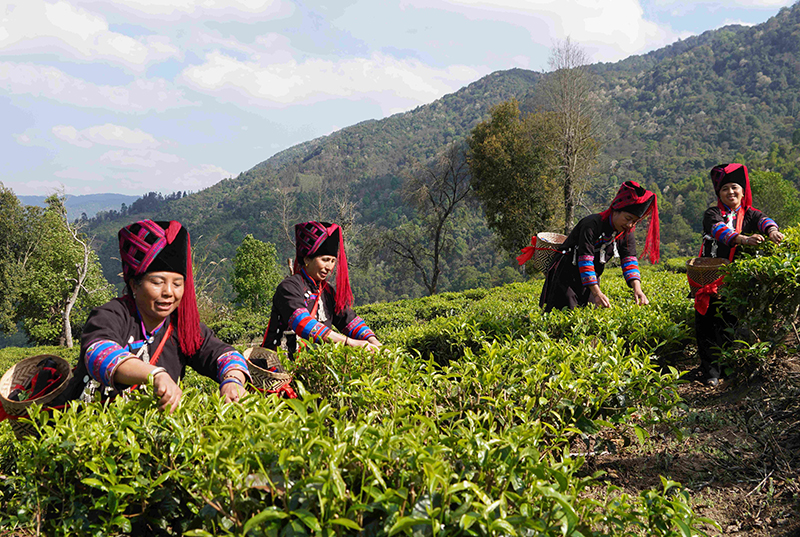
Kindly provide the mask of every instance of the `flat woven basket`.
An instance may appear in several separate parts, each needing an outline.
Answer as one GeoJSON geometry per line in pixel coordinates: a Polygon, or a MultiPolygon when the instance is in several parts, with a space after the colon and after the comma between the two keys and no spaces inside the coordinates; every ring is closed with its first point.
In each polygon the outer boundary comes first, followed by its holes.
{"type": "Polygon", "coordinates": [[[267,368],[278,367],[283,368],[278,355],[275,351],[259,346],[247,348],[243,354],[248,366],[253,383],[258,388],[267,391],[275,391],[283,385],[289,383],[293,380],[293,375],[286,373],[270,371],[255,364],[250,360],[257,359],[265,359],[267,363],[267,368]]]}
{"type": "Polygon", "coordinates": [[[532,259],[533,266],[541,272],[547,272],[552,265],[562,245],[566,241],[567,236],[562,234],[549,232],[541,232],[537,234],[537,240],[534,255],[532,259]]]}
{"type": "Polygon", "coordinates": [[[34,402],[44,407],[62,393],[67,387],[72,376],[72,370],[68,362],[59,356],[51,355],[38,355],[23,359],[8,370],[0,379],[0,401],[6,413],[11,417],[10,422],[13,432],[18,440],[31,435],[36,433],[34,425],[17,418],[27,417],[28,409],[34,402]],[[8,399],[15,385],[23,385],[36,374],[40,362],[47,358],[52,358],[56,363],[56,369],[61,375],[61,382],[56,388],[41,397],[24,401],[15,401],[8,399]]]}
{"type": "Polygon", "coordinates": [[[693,298],[697,291],[702,287],[713,282],[722,276],[721,268],[731,262],[727,259],[723,258],[699,257],[687,260],[686,264],[687,272],[687,278],[689,282],[690,290],[690,294],[693,298]]]}

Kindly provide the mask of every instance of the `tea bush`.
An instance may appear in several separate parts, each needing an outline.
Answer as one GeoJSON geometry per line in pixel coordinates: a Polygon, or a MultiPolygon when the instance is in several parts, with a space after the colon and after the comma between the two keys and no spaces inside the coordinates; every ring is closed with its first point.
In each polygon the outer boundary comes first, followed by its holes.
{"type": "Polygon", "coordinates": [[[783,342],[787,335],[794,335],[796,346],[800,303],[800,226],[785,230],[785,240],[779,245],[775,245],[768,241],[760,246],[760,255],[745,255],[727,267],[721,294],[731,312],[739,321],[738,336],[750,343],[767,342],[774,345],[783,342]]]}
{"type": "Polygon", "coordinates": [[[645,288],[652,306],[636,307],[618,269],[610,269],[602,284],[616,307],[544,314],[537,305],[541,281],[357,309],[387,345],[377,353],[329,345],[305,348],[289,366],[299,380],[297,401],[250,395],[239,404],[223,405],[214,382],[188,373],[182,405],[174,415],[162,415],[146,390],[102,405],[79,405],[53,415],[32,412],[41,438],[13,441],[5,425],[0,450],[0,529],[32,531],[50,535],[398,535],[537,535],[541,536],[700,535],[713,522],[695,516],[688,495],[674,482],[632,497],[601,483],[599,475],[585,475],[582,458],[569,455],[570,438],[631,421],[634,414],[667,421],[679,402],[675,389],[680,372],[658,367],[654,360],[691,339],[691,302],[686,299],[682,275],[645,269],[645,288]]]}
{"type": "Polygon", "coordinates": [[[636,498],[614,492],[605,503],[586,499],[587,491],[601,486],[594,476],[579,475],[583,460],[550,449],[542,442],[543,424],[521,410],[511,425],[489,410],[469,411],[457,419],[444,412],[436,419],[406,410],[362,412],[350,420],[323,398],[306,394],[299,401],[250,396],[237,405],[225,405],[214,395],[188,390],[182,407],[171,417],[159,413],[147,392],[103,406],[92,405],[58,414],[48,426],[45,414],[32,415],[43,436],[6,447],[4,457],[16,460],[15,472],[0,485],[4,505],[16,507],[4,516],[4,527],[33,526],[48,535],[340,535],[344,534],[387,535],[418,533],[425,535],[619,535],[641,530],[650,535],[677,535],[681,527],[697,529],[705,521],[694,516],[685,497],[664,491],[651,491],[636,498]]]}

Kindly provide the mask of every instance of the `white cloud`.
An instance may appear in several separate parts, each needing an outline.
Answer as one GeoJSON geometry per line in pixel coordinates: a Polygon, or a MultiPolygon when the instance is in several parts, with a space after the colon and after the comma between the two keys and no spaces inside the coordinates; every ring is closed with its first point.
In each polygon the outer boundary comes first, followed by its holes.
{"type": "Polygon", "coordinates": [[[458,65],[440,69],[428,66],[417,60],[400,60],[377,53],[368,58],[348,59],[336,62],[322,59],[311,59],[303,62],[289,61],[283,63],[244,61],[216,52],[207,55],[205,63],[185,69],[181,75],[185,83],[199,91],[215,95],[221,99],[239,103],[245,102],[269,107],[314,102],[334,98],[355,98],[372,94],[382,94],[381,104],[385,111],[391,110],[398,100],[405,102],[404,108],[431,101],[476,79],[481,74],[471,67],[458,65]]]}
{"type": "Polygon", "coordinates": [[[130,129],[126,127],[107,123],[107,124],[95,126],[79,131],[74,127],[61,125],[53,127],[52,131],[55,136],[62,140],[79,147],[88,148],[96,144],[100,145],[133,149],[138,148],[142,149],[155,148],[162,144],[151,135],[138,129],[130,129]]]}
{"type": "Polygon", "coordinates": [[[180,50],[164,37],[148,37],[141,41],[120,33],[111,31],[105,18],[62,0],[52,3],[41,0],[21,0],[16,4],[7,6],[4,14],[0,14],[0,55],[37,54],[57,54],[63,57],[85,61],[105,61],[123,65],[135,71],[143,71],[149,64],[183,56],[180,50]]]}
{"type": "Polygon", "coordinates": [[[145,113],[153,111],[162,111],[173,108],[197,105],[184,97],[184,93],[162,79],[138,79],[126,86],[99,86],[71,76],[56,68],[36,65],[7,62],[0,62],[0,93],[48,98],[67,104],[81,107],[106,109],[129,113],[145,113]]]}
{"type": "Polygon", "coordinates": [[[105,181],[105,177],[102,174],[73,167],[72,167],[56,172],[52,175],[65,179],[69,179],[81,181],[96,182],[101,182],[105,181]]]}
{"type": "Polygon", "coordinates": [[[147,168],[151,169],[165,163],[177,163],[181,161],[180,157],[174,155],[152,150],[118,150],[107,152],[100,157],[99,162],[113,166],[132,167],[147,168]]]}
{"type": "MultiPolygon", "coordinates": [[[[754,7],[773,8],[792,5],[797,0],[693,0],[692,4],[711,4],[717,7],[754,7]]],[[[677,4],[685,6],[686,4],[685,0],[655,0],[655,5],[673,5],[677,4]]]]}
{"type": "Polygon", "coordinates": [[[20,187],[15,187],[15,183],[11,182],[9,186],[17,193],[21,195],[48,195],[57,192],[62,192],[69,193],[70,191],[61,181],[43,181],[33,180],[20,184],[20,187]]]}
{"type": "Polygon", "coordinates": [[[149,19],[158,19],[158,22],[179,20],[183,18],[190,18],[196,20],[240,20],[244,22],[252,22],[286,16],[295,9],[290,2],[284,2],[280,0],[73,0],[96,9],[106,9],[112,7],[134,16],[149,19]]]}
{"type": "Polygon", "coordinates": [[[197,191],[207,188],[226,178],[232,177],[233,174],[218,166],[209,164],[204,164],[199,167],[192,169],[178,177],[173,181],[173,185],[177,187],[177,189],[197,191]]]}
{"type": "Polygon", "coordinates": [[[87,139],[72,126],[55,126],[52,130],[53,134],[58,138],[71,144],[79,147],[86,148],[92,147],[93,143],[87,139]]]}
{"type": "Polygon", "coordinates": [[[639,0],[406,0],[418,5],[454,11],[474,20],[484,21],[499,21],[517,27],[527,28],[534,43],[550,47],[554,39],[564,39],[568,37],[584,46],[590,53],[592,61],[616,61],[632,54],[654,49],[675,41],[679,36],[669,29],[646,19],[639,0]]]}

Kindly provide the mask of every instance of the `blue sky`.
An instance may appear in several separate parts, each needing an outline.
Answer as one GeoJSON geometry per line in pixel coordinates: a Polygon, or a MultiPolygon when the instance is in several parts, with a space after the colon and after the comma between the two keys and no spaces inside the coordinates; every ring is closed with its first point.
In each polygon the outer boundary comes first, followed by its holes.
{"type": "Polygon", "coordinates": [[[45,195],[60,189],[68,194],[197,191],[248,169],[281,150],[368,119],[380,119],[433,101],[495,71],[518,67],[544,72],[553,42],[569,37],[584,48],[592,61],[614,61],[662,47],[678,39],[733,23],[752,25],[762,23],[795,0],[719,0],[714,2],[665,0],[237,0],[0,0],[0,146],[3,168],[0,181],[20,195],[45,195]]]}

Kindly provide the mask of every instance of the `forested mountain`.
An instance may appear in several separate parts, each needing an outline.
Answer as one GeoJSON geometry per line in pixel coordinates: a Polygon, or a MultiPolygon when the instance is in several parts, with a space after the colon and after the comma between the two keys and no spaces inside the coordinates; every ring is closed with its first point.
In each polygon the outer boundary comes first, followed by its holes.
{"type": "MultiPolygon", "coordinates": [[[[800,5],[783,9],[766,23],[754,27],[730,26],[691,38],[653,52],[615,63],[593,65],[597,102],[604,115],[601,156],[577,217],[602,207],[622,180],[635,179],[659,191],[664,249],[667,254],[689,254],[699,241],[699,217],[714,197],[706,179],[709,168],[720,162],[743,161],[752,169],[777,170],[796,185],[800,184],[800,103],[800,5]]],[[[115,234],[120,225],[135,218],[180,219],[191,229],[202,262],[230,259],[246,233],[274,243],[283,257],[293,255],[284,224],[307,219],[332,219],[341,214],[351,218],[348,241],[356,267],[352,276],[357,300],[361,303],[422,294],[423,289],[413,272],[395,263],[386,250],[371,251],[375,231],[415,220],[415,214],[399,193],[412,163],[427,160],[452,141],[464,139],[478,122],[487,118],[491,106],[513,97],[521,101],[523,110],[532,111],[538,102],[537,83],[546,75],[519,69],[493,73],[433,103],[378,121],[367,121],[283,151],[242,174],[195,194],[156,200],[120,215],[102,214],[92,221],[92,233],[103,242],[99,253],[111,281],[116,281],[115,234]]],[[[494,284],[520,277],[509,261],[509,253],[496,251],[478,207],[470,205],[460,213],[454,227],[454,244],[445,269],[442,290],[494,284]]],[[[224,293],[225,262],[215,267],[224,293]]]]}

